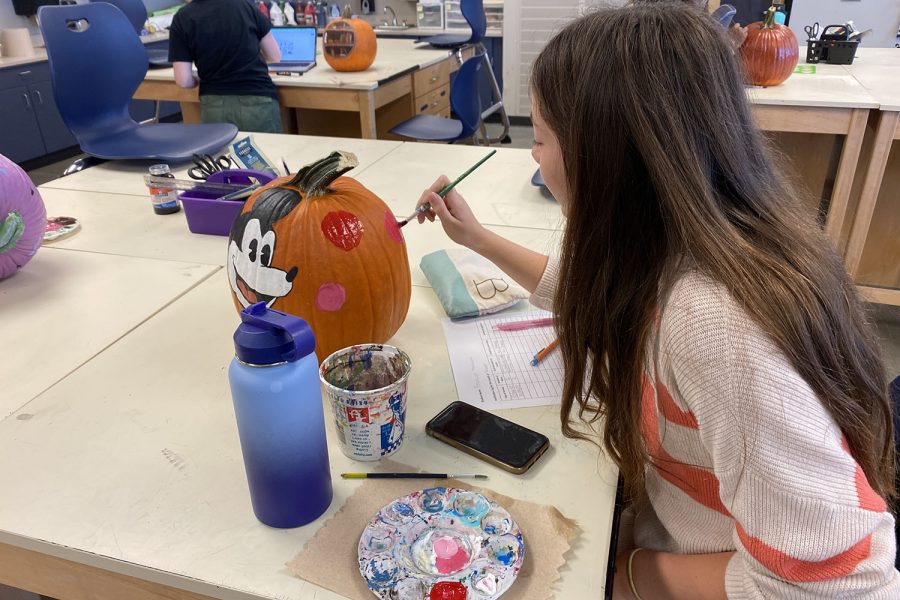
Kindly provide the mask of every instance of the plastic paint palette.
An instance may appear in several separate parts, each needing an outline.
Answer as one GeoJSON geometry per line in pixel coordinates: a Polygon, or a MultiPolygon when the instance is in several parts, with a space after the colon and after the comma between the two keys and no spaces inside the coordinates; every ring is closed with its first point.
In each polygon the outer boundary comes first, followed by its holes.
{"type": "Polygon", "coordinates": [[[386,600],[488,600],[500,597],[512,584],[519,572],[524,558],[524,543],[518,526],[506,510],[481,494],[457,488],[436,487],[417,491],[393,501],[378,512],[362,533],[357,550],[360,572],[375,595],[386,600]]]}

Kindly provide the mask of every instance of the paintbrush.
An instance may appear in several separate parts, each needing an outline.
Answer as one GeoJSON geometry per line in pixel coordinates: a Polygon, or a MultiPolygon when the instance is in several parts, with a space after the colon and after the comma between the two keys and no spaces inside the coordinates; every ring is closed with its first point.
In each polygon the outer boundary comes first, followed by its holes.
{"type": "MultiPolygon", "coordinates": [[[[453,181],[438,192],[438,195],[443,198],[460,182],[487,160],[496,153],[497,149],[494,149],[476,163],[453,181]]],[[[417,217],[431,208],[431,204],[427,202],[420,206],[407,218],[398,222],[398,227],[402,227],[417,217]]]]}
{"type": "Polygon", "coordinates": [[[290,175],[291,173],[288,167],[284,158],[282,156],[282,162],[285,173],[285,175],[290,175]]]}

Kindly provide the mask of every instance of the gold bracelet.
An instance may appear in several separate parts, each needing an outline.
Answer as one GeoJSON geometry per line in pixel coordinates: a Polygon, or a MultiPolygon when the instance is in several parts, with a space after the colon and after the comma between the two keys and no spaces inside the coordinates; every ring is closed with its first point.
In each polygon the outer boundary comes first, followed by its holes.
{"type": "Polygon", "coordinates": [[[639,551],[644,550],[644,548],[639,547],[634,549],[633,549],[629,555],[627,565],[627,575],[630,588],[635,600],[643,600],[637,592],[633,577],[633,560],[635,556],[639,551]]]}

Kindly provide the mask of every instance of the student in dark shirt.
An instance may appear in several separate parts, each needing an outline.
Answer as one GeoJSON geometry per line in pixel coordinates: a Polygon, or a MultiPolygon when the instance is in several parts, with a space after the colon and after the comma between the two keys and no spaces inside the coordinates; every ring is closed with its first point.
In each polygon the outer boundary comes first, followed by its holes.
{"type": "Polygon", "coordinates": [[[727,4],[734,6],[737,11],[734,22],[744,26],[754,22],[763,20],[764,13],[772,4],[771,0],[728,0],[727,4]]]}
{"type": "Polygon", "coordinates": [[[198,81],[192,72],[191,63],[195,63],[199,78],[199,91],[202,122],[231,122],[243,131],[268,132],[281,133],[282,125],[276,88],[268,73],[266,62],[280,61],[280,50],[272,34],[270,22],[248,0],[194,0],[176,12],[169,31],[169,59],[173,64],[176,82],[180,87],[191,88],[197,85],[198,81]]]}

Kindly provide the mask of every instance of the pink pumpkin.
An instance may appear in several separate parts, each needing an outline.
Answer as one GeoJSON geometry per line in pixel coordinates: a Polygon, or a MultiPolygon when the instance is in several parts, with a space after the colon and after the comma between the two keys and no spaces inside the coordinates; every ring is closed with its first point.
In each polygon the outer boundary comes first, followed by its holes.
{"type": "Polygon", "coordinates": [[[41,244],[46,224],[46,210],[40,194],[26,173],[15,163],[0,154],[0,280],[13,275],[32,258],[41,244]]]}

